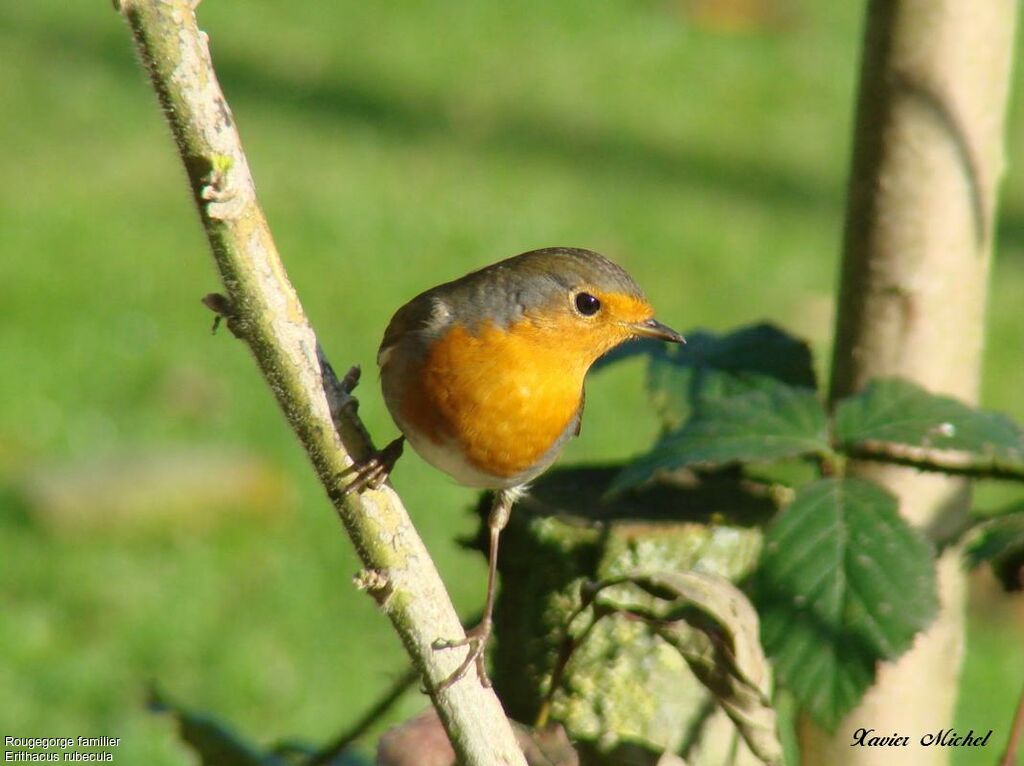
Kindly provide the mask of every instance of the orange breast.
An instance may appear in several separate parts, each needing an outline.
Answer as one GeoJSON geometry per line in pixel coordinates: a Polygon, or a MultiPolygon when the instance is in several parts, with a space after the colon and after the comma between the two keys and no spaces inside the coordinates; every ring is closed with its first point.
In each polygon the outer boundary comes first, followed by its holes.
{"type": "Polygon", "coordinates": [[[538,325],[524,319],[506,329],[487,323],[474,334],[458,326],[434,343],[420,370],[418,386],[408,386],[402,405],[403,418],[423,435],[439,444],[454,441],[461,449],[467,461],[479,470],[497,477],[511,477],[530,469],[545,455],[571,424],[580,406],[584,377],[591,360],[587,353],[573,353],[571,328],[552,324],[538,325]]]}

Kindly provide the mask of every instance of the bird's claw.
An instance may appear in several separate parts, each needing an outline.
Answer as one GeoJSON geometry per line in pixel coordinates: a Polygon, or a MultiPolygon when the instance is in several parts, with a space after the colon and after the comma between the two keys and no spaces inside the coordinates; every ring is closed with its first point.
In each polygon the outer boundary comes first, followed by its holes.
{"type": "Polygon", "coordinates": [[[368,489],[379,489],[387,479],[403,451],[404,437],[398,437],[382,449],[377,451],[364,461],[354,464],[337,476],[340,481],[348,477],[352,477],[344,487],[345,493],[361,493],[368,489]]]}
{"type": "Polygon", "coordinates": [[[468,652],[461,664],[436,688],[438,692],[445,690],[464,677],[471,666],[475,664],[478,677],[482,686],[488,688],[492,685],[485,666],[485,649],[491,633],[492,625],[490,620],[486,620],[466,632],[465,638],[452,640],[439,639],[433,642],[432,646],[433,650],[443,650],[468,646],[468,652]]]}
{"type": "Polygon", "coordinates": [[[361,377],[361,369],[359,365],[353,365],[348,370],[339,383],[342,390],[347,394],[352,394],[359,382],[361,377]]]}

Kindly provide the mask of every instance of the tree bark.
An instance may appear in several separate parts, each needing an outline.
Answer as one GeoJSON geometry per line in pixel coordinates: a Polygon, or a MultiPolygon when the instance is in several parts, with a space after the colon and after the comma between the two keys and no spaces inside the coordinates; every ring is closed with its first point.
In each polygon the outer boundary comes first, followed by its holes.
{"type": "MultiPolygon", "coordinates": [[[[852,393],[876,376],[900,376],[971,403],[978,399],[986,297],[998,184],[1003,168],[1003,137],[1017,0],[869,0],[847,212],[831,395],[833,401],[852,393]]],[[[938,564],[942,609],[937,621],[901,660],[881,667],[878,682],[832,736],[803,721],[800,727],[801,750],[805,763],[877,764],[877,751],[850,746],[853,731],[861,726],[908,735],[915,744],[922,734],[952,725],[964,639],[963,610],[965,579],[956,549],[945,551],[938,564]]],[[[956,525],[968,509],[971,494],[965,480],[870,464],[854,464],[850,469],[882,483],[898,496],[903,514],[915,525],[937,535],[956,525]]],[[[900,763],[929,764],[947,762],[946,748],[913,747],[900,755],[900,763]]]]}
{"type": "MultiPolygon", "coordinates": [[[[372,446],[350,398],[321,357],[317,341],[280,260],[258,200],[233,117],[214,74],[205,35],[198,30],[190,0],[121,0],[117,7],[129,22],[137,48],[171,127],[227,294],[227,301],[212,300],[212,307],[227,315],[230,328],[250,346],[287,419],[300,440],[365,566],[356,583],[370,593],[390,619],[429,689],[435,689],[460,664],[459,652],[436,652],[431,645],[437,638],[458,638],[465,634],[438,574],[396,493],[388,486],[361,494],[345,493],[341,478],[354,462],[371,454],[372,446]]],[[[470,675],[431,697],[461,763],[471,766],[527,766],[496,695],[470,675]]]]}

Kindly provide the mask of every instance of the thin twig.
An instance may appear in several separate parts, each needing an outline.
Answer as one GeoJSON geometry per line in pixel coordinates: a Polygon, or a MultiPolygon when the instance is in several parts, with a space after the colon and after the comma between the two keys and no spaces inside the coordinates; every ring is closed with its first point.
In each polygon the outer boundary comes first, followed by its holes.
{"type": "MultiPolygon", "coordinates": [[[[354,723],[349,726],[307,761],[305,766],[321,766],[328,763],[366,734],[418,680],[419,674],[415,668],[408,668],[405,673],[394,681],[386,692],[354,723]]],[[[473,625],[479,623],[482,613],[463,621],[467,624],[473,625]]],[[[353,376],[358,377],[358,368],[352,368],[346,377],[353,376]]],[[[344,387],[345,381],[338,382],[344,387]]]]}
{"type": "Polygon", "coordinates": [[[1003,755],[1000,761],[1000,766],[1014,766],[1018,763],[1017,758],[1018,749],[1024,729],[1024,688],[1022,691],[1011,728],[1009,738],[1003,755]]]}
{"type": "Polygon", "coordinates": [[[306,762],[307,766],[325,766],[367,733],[417,681],[420,673],[414,668],[408,668],[404,674],[394,681],[384,695],[354,723],[341,733],[330,743],[317,752],[306,762]]]}
{"type": "Polygon", "coordinates": [[[1024,467],[1017,463],[982,456],[963,450],[947,450],[873,440],[869,440],[850,445],[845,450],[850,457],[911,467],[926,471],[977,478],[1016,480],[1024,480],[1024,467]]]}
{"type": "MultiPolygon", "coordinates": [[[[121,0],[116,5],[129,24],[138,51],[172,130],[224,288],[226,300],[219,307],[231,317],[232,330],[249,345],[263,374],[302,445],[366,567],[364,581],[392,623],[429,689],[436,689],[459,663],[458,653],[435,653],[431,644],[439,638],[458,638],[465,634],[433,563],[397,495],[387,486],[360,494],[347,493],[337,478],[373,449],[352,405],[339,408],[336,427],[323,385],[329,369],[317,357],[317,340],[281,262],[255,192],[254,184],[230,109],[214,74],[205,34],[198,29],[191,0],[121,0]]],[[[524,758],[496,696],[470,673],[464,681],[431,696],[456,752],[465,766],[526,766],[524,758]]]]}

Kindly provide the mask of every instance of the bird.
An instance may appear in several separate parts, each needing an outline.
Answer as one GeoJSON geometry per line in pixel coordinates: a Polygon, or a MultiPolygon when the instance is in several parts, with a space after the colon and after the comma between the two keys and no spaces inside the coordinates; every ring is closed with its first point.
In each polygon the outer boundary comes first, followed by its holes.
{"type": "Polygon", "coordinates": [[[474,663],[481,683],[489,687],[483,653],[491,633],[499,539],[514,504],[531,482],[553,464],[569,439],[579,434],[585,399],[584,381],[594,361],[626,341],[643,337],[683,344],[683,336],[654,318],[654,311],[640,288],[624,269],[596,251],[569,247],[551,247],[518,254],[422,292],[397,310],[387,327],[377,355],[383,399],[401,435],[358,466],[350,490],[377,488],[387,479],[407,442],[425,461],[467,487],[493,491],[489,518],[488,580],[482,620],[461,639],[434,641],[435,650],[468,646],[466,658],[438,689],[443,689],[462,678],[474,663]]]}

